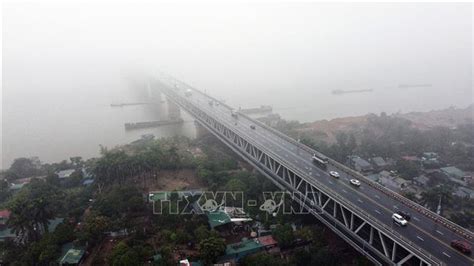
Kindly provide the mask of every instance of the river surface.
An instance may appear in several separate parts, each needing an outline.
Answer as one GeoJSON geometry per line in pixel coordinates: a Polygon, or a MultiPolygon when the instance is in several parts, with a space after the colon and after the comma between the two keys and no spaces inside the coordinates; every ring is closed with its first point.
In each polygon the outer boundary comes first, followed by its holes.
{"type": "MultiPolygon", "coordinates": [[[[115,107],[110,107],[110,103],[147,102],[146,89],[118,83],[114,84],[98,84],[87,91],[71,90],[61,93],[33,93],[27,97],[19,93],[4,95],[3,114],[3,165],[8,167],[14,158],[37,156],[44,162],[56,162],[76,155],[85,158],[97,156],[101,145],[111,148],[117,145],[129,143],[145,134],[152,134],[158,137],[166,137],[179,134],[194,138],[196,131],[192,118],[183,111],[182,116],[185,121],[182,125],[171,125],[153,128],[126,131],[123,123],[164,119],[167,115],[167,106],[164,100],[155,100],[156,104],[115,107]]],[[[280,90],[264,89],[245,92],[228,90],[224,93],[211,87],[207,92],[235,107],[255,107],[261,105],[272,105],[275,111],[284,118],[298,120],[303,122],[347,116],[362,115],[366,113],[424,111],[443,108],[453,105],[464,106],[472,103],[472,98],[451,92],[448,99],[448,93],[442,90],[436,90],[431,87],[405,88],[386,88],[374,89],[370,92],[339,94],[332,94],[331,90],[304,88],[284,91],[280,90]]]]}

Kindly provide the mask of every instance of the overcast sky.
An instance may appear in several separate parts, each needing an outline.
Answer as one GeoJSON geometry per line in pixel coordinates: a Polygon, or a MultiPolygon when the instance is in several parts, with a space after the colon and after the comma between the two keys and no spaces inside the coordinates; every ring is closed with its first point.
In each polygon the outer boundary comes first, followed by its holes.
{"type": "MultiPolygon", "coordinates": [[[[252,106],[271,103],[280,107],[302,105],[324,105],[327,100],[323,93],[336,89],[361,89],[388,90],[382,95],[345,103],[339,98],[333,101],[343,112],[328,112],[335,109],[331,106],[311,111],[315,115],[301,118],[302,113],[289,117],[305,120],[380,111],[386,106],[387,111],[427,109],[452,105],[463,106],[473,102],[472,86],[473,69],[472,4],[333,4],[311,3],[289,4],[281,3],[239,4],[180,4],[144,2],[116,3],[66,3],[56,2],[39,4],[6,4],[3,8],[3,126],[15,127],[15,119],[32,119],[40,104],[54,106],[59,114],[69,101],[86,101],[88,97],[117,99],[113,87],[119,87],[125,76],[132,72],[151,72],[160,70],[227,100],[232,105],[252,106]],[[396,97],[405,91],[394,91],[398,84],[433,84],[432,88],[414,100],[396,97]],[[384,95],[390,95],[399,106],[388,103],[387,97],[377,102],[384,95]],[[18,117],[18,111],[26,115],[18,117]]],[[[60,126],[62,117],[50,116],[42,119],[56,120],[56,124],[60,126]]],[[[18,131],[27,130],[19,126],[18,131]]]]}

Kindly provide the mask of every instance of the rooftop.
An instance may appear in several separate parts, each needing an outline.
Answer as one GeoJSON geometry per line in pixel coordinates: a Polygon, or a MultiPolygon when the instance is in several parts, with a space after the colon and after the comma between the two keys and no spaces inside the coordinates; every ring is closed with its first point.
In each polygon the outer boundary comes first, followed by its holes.
{"type": "Polygon", "coordinates": [[[63,170],[56,173],[60,179],[65,178],[67,178],[71,176],[76,170],[74,169],[66,169],[68,170],[63,170]]]}
{"type": "Polygon", "coordinates": [[[218,226],[226,224],[231,222],[231,218],[230,217],[225,211],[219,210],[214,212],[209,212],[207,213],[208,221],[212,229],[218,226]]]}
{"type": "Polygon", "coordinates": [[[380,167],[386,166],[387,164],[383,158],[381,157],[375,157],[370,160],[377,166],[380,167]]]}
{"type": "Polygon", "coordinates": [[[26,183],[22,183],[18,184],[12,184],[9,189],[12,190],[18,190],[22,188],[23,188],[24,185],[26,185],[26,183]]]}
{"type": "Polygon", "coordinates": [[[83,249],[74,248],[70,248],[66,253],[60,260],[60,265],[77,264],[80,262],[85,252],[83,249]]]}
{"type": "Polygon", "coordinates": [[[268,236],[264,236],[257,238],[260,244],[264,246],[272,246],[277,244],[277,241],[271,236],[273,235],[266,235],[268,236]]]}
{"type": "Polygon", "coordinates": [[[5,209],[4,210],[0,210],[0,219],[8,219],[10,216],[11,212],[9,210],[5,209]]]}
{"type": "Polygon", "coordinates": [[[414,177],[414,181],[415,181],[421,184],[426,185],[428,183],[429,179],[429,178],[424,175],[419,175],[421,176],[414,177]]]}
{"type": "Polygon", "coordinates": [[[440,170],[448,175],[458,178],[461,178],[465,176],[465,173],[461,170],[456,167],[452,166],[448,166],[450,167],[446,167],[440,168],[440,170]]]}
{"type": "Polygon", "coordinates": [[[353,164],[356,164],[363,168],[367,167],[371,167],[370,163],[369,163],[365,160],[357,156],[353,156],[352,158],[351,156],[351,160],[355,163],[353,164]]]}
{"type": "Polygon", "coordinates": [[[238,243],[232,244],[226,246],[226,255],[233,255],[243,253],[245,253],[249,251],[261,249],[264,246],[258,241],[254,239],[249,239],[251,240],[244,240],[238,243]]]}

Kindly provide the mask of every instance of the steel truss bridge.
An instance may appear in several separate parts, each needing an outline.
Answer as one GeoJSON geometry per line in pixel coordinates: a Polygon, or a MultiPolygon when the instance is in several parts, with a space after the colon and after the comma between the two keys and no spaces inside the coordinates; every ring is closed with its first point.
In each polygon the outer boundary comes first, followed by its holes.
{"type": "Polygon", "coordinates": [[[330,159],[327,171],[317,167],[311,161],[312,155],[319,153],[274,129],[247,116],[239,113],[237,118],[231,116],[233,108],[218,100],[184,83],[169,77],[151,80],[151,88],[160,90],[169,100],[189,113],[200,124],[256,169],[272,181],[281,189],[289,192],[294,196],[293,200],[299,203],[323,223],[356,249],[376,264],[383,265],[473,265],[474,261],[471,255],[465,255],[450,246],[451,239],[460,239],[472,244],[473,240],[473,233],[461,227],[363,176],[338,162],[330,159]],[[393,223],[391,216],[396,210],[403,210],[411,213],[412,219],[406,227],[401,227],[393,223]],[[363,183],[360,187],[351,186],[348,180],[356,178],[363,183]],[[340,179],[331,178],[328,173],[330,170],[340,172],[340,179]],[[210,101],[220,104],[210,105],[210,101]],[[250,129],[251,124],[256,129],[250,129]]]}

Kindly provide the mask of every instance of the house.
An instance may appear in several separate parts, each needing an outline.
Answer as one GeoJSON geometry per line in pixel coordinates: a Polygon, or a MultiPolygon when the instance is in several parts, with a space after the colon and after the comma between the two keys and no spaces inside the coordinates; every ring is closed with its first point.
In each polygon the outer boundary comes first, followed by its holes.
{"type": "Polygon", "coordinates": [[[381,170],[385,169],[388,165],[388,163],[381,157],[374,157],[370,159],[370,160],[374,166],[376,170],[381,170]]]}
{"type": "Polygon", "coordinates": [[[426,187],[429,181],[429,178],[428,177],[424,175],[419,175],[421,176],[414,177],[413,180],[414,184],[415,184],[421,187],[426,187]]]}
{"type": "Polygon", "coordinates": [[[406,161],[416,162],[420,162],[421,161],[420,158],[419,158],[416,156],[403,156],[400,158],[406,161]]]}
{"type": "Polygon", "coordinates": [[[250,239],[243,238],[241,242],[236,243],[228,245],[226,247],[225,255],[218,259],[221,260],[225,260],[232,259],[236,261],[237,261],[246,256],[257,253],[263,250],[264,246],[257,240],[259,239],[250,239]]]}
{"type": "Polygon", "coordinates": [[[11,212],[9,210],[5,209],[4,210],[0,210],[0,226],[2,226],[6,225],[6,223],[9,218],[11,214],[11,212]]]}
{"type": "Polygon", "coordinates": [[[463,198],[467,198],[474,199],[474,190],[470,189],[466,187],[458,187],[456,191],[452,193],[454,194],[453,195],[463,198]]]}
{"type": "Polygon", "coordinates": [[[27,183],[19,183],[15,184],[13,182],[9,188],[9,190],[13,191],[14,192],[18,191],[24,187],[27,183]]]}
{"type": "Polygon", "coordinates": [[[436,159],[438,158],[438,154],[434,152],[424,152],[422,155],[422,160],[436,159]]]}
{"type": "Polygon", "coordinates": [[[233,223],[233,224],[242,225],[243,223],[252,221],[252,219],[248,217],[248,215],[244,212],[242,208],[226,207],[222,207],[217,210],[213,212],[207,212],[206,214],[208,218],[208,222],[211,228],[215,228],[222,225],[233,223]]]}
{"type": "Polygon", "coordinates": [[[264,248],[268,250],[269,249],[271,249],[277,247],[278,243],[273,237],[272,235],[265,235],[267,236],[262,236],[257,238],[258,242],[263,245],[264,248]]]}
{"type": "Polygon", "coordinates": [[[360,172],[369,172],[373,170],[373,168],[371,164],[358,156],[350,156],[349,159],[349,163],[351,167],[360,172]]]}
{"type": "Polygon", "coordinates": [[[398,176],[391,175],[390,173],[386,171],[382,171],[379,175],[379,183],[384,186],[391,190],[396,192],[400,192],[404,190],[409,186],[410,182],[398,176]]]}
{"type": "Polygon", "coordinates": [[[0,211],[0,242],[4,241],[7,239],[14,239],[16,236],[12,231],[10,228],[8,228],[6,224],[11,214],[11,212],[10,211],[5,209],[0,211]]]}
{"type": "Polygon", "coordinates": [[[86,179],[81,183],[85,186],[89,186],[94,183],[94,179],[86,179]]]}
{"type": "Polygon", "coordinates": [[[466,177],[465,173],[461,170],[456,167],[452,166],[448,166],[450,167],[446,167],[440,168],[441,172],[450,177],[462,180],[466,177]]]}
{"type": "Polygon", "coordinates": [[[71,248],[66,251],[66,253],[60,258],[59,263],[59,265],[79,265],[82,261],[84,257],[85,251],[85,249],[81,248],[71,248]]]}
{"type": "Polygon", "coordinates": [[[57,175],[59,179],[65,179],[70,177],[76,170],[74,169],[66,169],[68,170],[64,170],[56,172],[57,175]]]}

